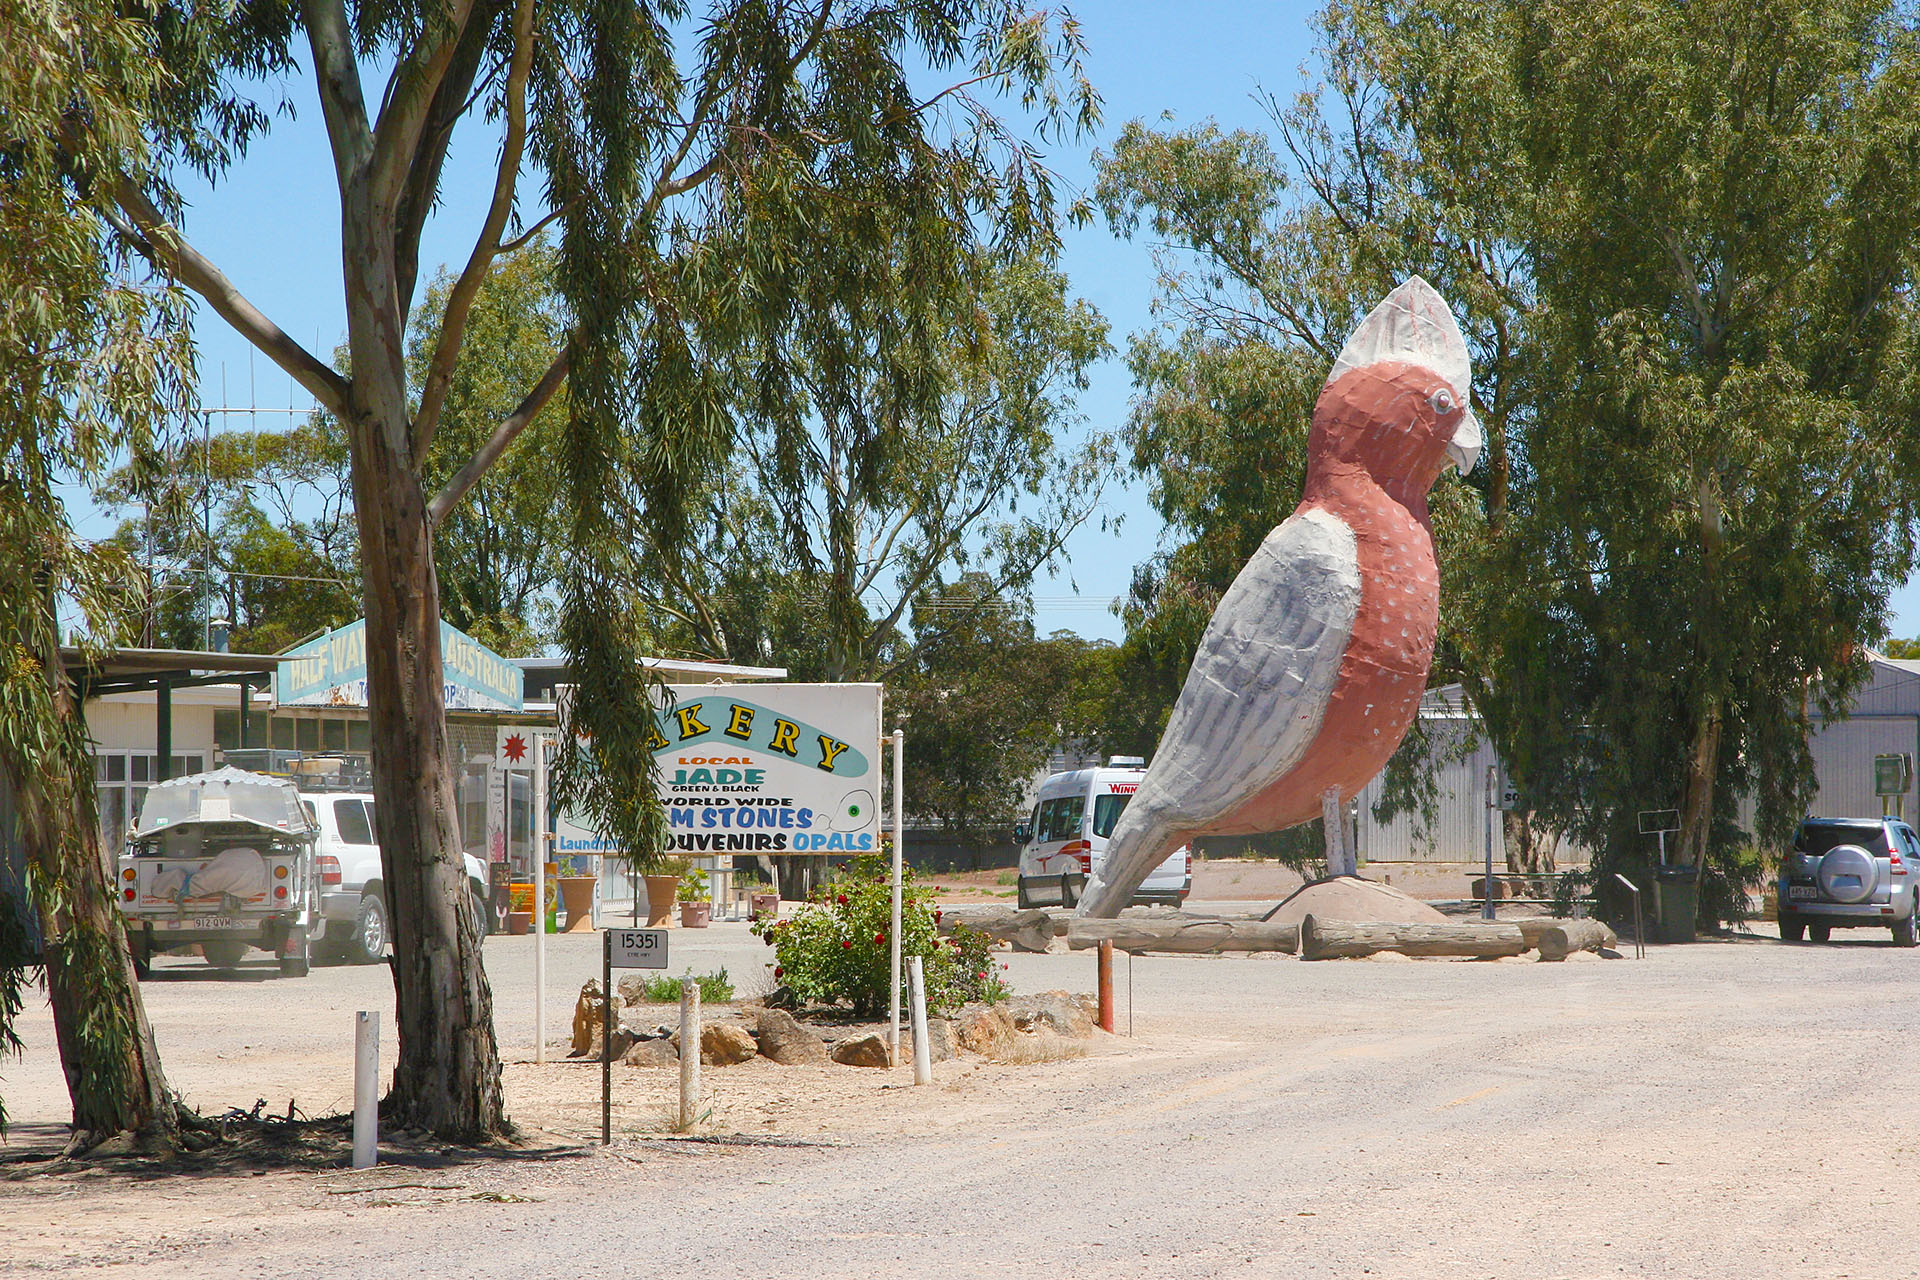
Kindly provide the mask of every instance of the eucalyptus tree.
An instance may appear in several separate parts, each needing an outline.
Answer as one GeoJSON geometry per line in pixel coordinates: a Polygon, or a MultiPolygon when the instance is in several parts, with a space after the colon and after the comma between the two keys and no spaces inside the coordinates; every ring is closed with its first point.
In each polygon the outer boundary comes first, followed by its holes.
{"type": "Polygon", "coordinates": [[[1013,255],[1053,235],[1052,186],[1037,149],[994,114],[995,94],[1036,118],[1043,138],[1091,121],[1096,99],[1079,72],[1077,28],[998,0],[733,0],[704,8],[476,0],[394,5],[318,0],[295,11],[194,15],[230,35],[255,62],[309,58],[341,213],[346,373],[304,348],[222,272],[125,172],[101,175],[124,235],[308,390],[343,425],[349,442],[369,644],[370,710],[384,873],[394,909],[398,1059],[387,1109],[396,1121],[474,1140],[504,1127],[490,995],[461,894],[441,673],[435,531],[564,384],[568,414],[555,450],[567,499],[558,629],[584,690],[572,717],[594,746],[591,772],[570,748],[565,770],[602,826],[632,850],[658,849],[663,822],[652,792],[646,681],[634,663],[648,633],[630,601],[636,560],[623,535],[639,524],[670,541],[685,531],[688,492],[732,448],[735,392],[716,372],[754,344],[774,356],[826,306],[877,332],[867,355],[906,402],[933,403],[945,390],[928,318],[982,285],[981,228],[993,228],[992,252],[1013,255]],[[492,268],[555,226],[556,274],[570,324],[565,344],[467,458],[440,481],[430,464],[480,291],[492,268]],[[419,247],[453,139],[480,130],[498,147],[492,192],[470,253],[447,289],[424,379],[409,381],[407,327],[420,269],[419,247]]]}
{"type": "MultiPolygon", "coordinates": [[[[1105,432],[1085,433],[1075,403],[1091,365],[1108,353],[1105,322],[1093,307],[1071,295],[1046,246],[1004,263],[977,254],[978,288],[934,301],[926,316],[908,318],[895,300],[864,317],[845,312],[829,296],[837,280],[866,269],[849,235],[819,254],[809,287],[819,291],[794,338],[743,347],[736,379],[742,447],[735,466],[699,491],[701,552],[693,563],[673,549],[656,545],[647,565],[657,584],[654,604],[682,622],[676,632],[708,655],[779,661],[819,679],[883,679],[909,659],[908,619],[923,591],[961,575],[982,574],[975,590],[949,595],[947,608],[923,616],[960,624],[964,613],[1027,596],[1035,575],[1056,562],[1067,537],[1096,513],[1114,464],[1112,440],[1105,432]],[[905,319],[924,326],[925,353],[897,361],[883,355],[905,319]]],[[[893,263],[904,299],[915,268],[893,263]]]]}
{"type": "MultiPolygon", "coordinates": [[[[174,1112],[132,968],[97,822],[90,743],[79,700],[60,653],[65,609],[88,640],[112,631],[121,594],[136,578],[119,548],[77,538],[62,500],[63,483],[96,490],[129,453],[151,466],[167,420],[185,403],[189,354],[181,333],[182,299],[105,241],[95,174],[111,169],[142,176],[152,155],[145,132],[148,108],[168,88],[139,25],[105,5],[47,6],[0,4],[0,351],[0,593],[0,753],[42,939],[45,976],[78,1144],[128,1130],[163,1139],[174,1129],[174,1112]],[[79,134],[62,125],[84,103],[88,128],[79,134]]],[[[29,960],[15,903],[0,899],[0,1052],[19,1052],[12,1019],[20,1010],[29,960]]]]}

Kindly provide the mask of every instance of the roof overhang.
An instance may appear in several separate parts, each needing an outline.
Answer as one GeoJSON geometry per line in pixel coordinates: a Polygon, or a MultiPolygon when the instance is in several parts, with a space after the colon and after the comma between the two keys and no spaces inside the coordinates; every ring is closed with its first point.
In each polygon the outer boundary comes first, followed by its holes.
{"type": "Polygon", "coordinates": [[[283,659],[274,655],[164,649],[119,648],[91,651],[65,646],[60,651],[63,664],[85,698],[153,690],[163,685],[171,688],[239,683],[255,676],[271,676],[283,659]]]}

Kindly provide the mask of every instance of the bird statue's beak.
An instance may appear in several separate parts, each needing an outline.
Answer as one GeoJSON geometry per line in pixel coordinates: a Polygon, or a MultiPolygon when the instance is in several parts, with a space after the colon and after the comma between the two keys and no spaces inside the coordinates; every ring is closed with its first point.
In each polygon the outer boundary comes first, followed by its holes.
{"type": "Polygon", "coordinates": [[[1446,446],[1447,457],[1463,475],[1472,472],[1484,444],[1482,429],[1473,411],[1469,407],[1463,414],[1460,422],[1452,438],[1446,446]]]}

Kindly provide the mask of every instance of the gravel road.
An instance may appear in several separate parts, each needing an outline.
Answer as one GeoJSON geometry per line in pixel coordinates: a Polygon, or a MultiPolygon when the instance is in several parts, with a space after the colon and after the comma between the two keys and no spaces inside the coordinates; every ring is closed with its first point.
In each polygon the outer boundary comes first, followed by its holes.
{"type": "MultiPolygon", "coordinates": [[[[1385,960],[1309,964],[1289,958],[1143,958],[1133,966],[1134,1037],[1099,1041],[1088,1057],[1023,1065],[942,1064],[933,1089],[912,1089],[907,1073],[747,1065],[706,1071],[718,1129],[806,1145],[721,1145],[673,1140],[658,1131],[670,1073],[625,1071],[615,1147],[572,1146],[545,1160],[482,1160],[449,1168],[143,1180],[97,1175],[0,1183],[0,1271],[68,1276],[574,1276],[671,1270],[710,1278],[799,1275],[1077,1276],[1908,1277],[1920,1270],[1920,1137],[1912,1082],[1920,1078],[1919,956],[1864,932],[1830,946],[1786,946],[1760,939],[1652,949],[1647,960],[1473,963],[1385,960]]],[[[211,981],[181,960],[145,988],[171,1079],[204,1108],[293,1096],[315,1114],[348,1105],[352,1009],[390,1006],[379,969],[323,969],[306,980],[211,981]]],[[[565,1146],[597,1127],[597,1073],[574,1064],[515,1062],[506,1078],[513,1114],[565,1146]]],[[[4,1072],[16,1143],[47,1141],[64,1112],[44,1009],[30,1010],[27,1057],[4,1072]]],[[[487,944],[505,1053],[525,1060],[530,1019],[529,943],[497,937],[487,944]]],[[[676,930],[675,965],[756,973],[765,955],[733,925],[692,944],[676,930]]],[[[1007,957],[1017,990],[1091,989],[1093,960],[1085,954],[1007,957]]],[[[596,939],[554,939],[550,1015],[556,1040],[580,981],[599,966],[596,939]]]]}

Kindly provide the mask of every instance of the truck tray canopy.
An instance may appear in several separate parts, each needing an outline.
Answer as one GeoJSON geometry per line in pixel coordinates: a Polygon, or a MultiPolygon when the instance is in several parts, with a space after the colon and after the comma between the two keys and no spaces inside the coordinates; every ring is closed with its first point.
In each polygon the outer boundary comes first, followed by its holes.
{"type": "Polygon", "coordinates": [[[150,786],[130,837],[139,840],[187,823],[246,823],[274,832],[303,835],[313,830],[313,822],[300,803],[297,791],[291,781],[226,767],[210,772],[189,775],[150,786]]]}

